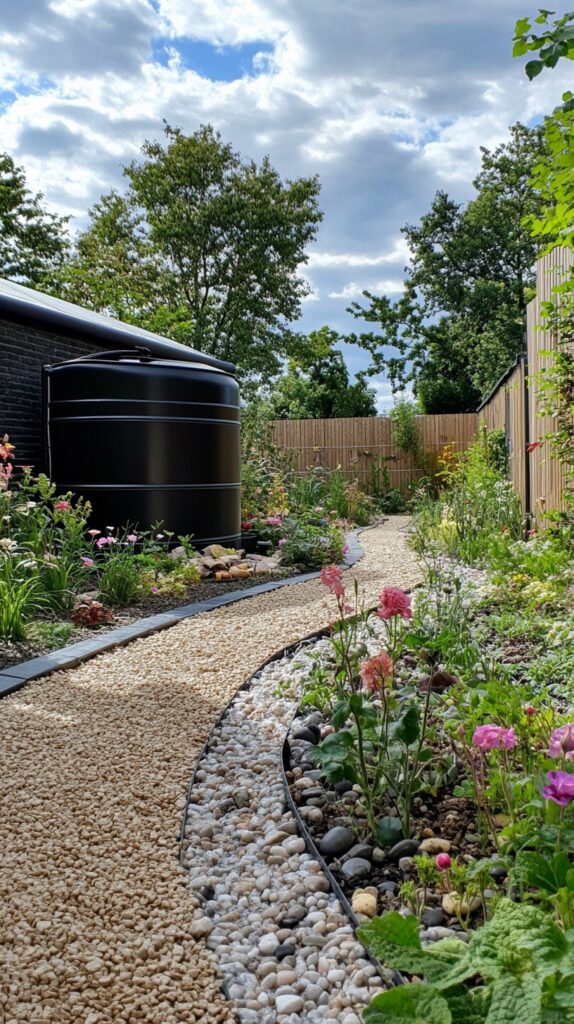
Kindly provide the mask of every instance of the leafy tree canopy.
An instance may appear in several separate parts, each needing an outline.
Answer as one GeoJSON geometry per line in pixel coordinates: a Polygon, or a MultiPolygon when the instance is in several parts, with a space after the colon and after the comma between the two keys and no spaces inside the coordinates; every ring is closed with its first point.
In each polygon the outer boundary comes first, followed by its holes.
{"type": "Polygon", "coordinates": [[[36,284],[60,263],[66,251],[68,243],[66,228],[67,218],[61,218],[48,212],[42,204],[43,195],[34,194],[27,188],[24,169],[16,166],[9,154],[3,153],[0,157],[0,276],[26,284],[36,284]]]}
{"type": "Polygon", "coordinates": [[[266,157],[260,164],[244,160],[211,126],[203,126],[190,137],[166,125],[164,142],[146,141],[142,149],[143,159],[130,164],[124,171],[129,183],[125,196],[112,191],[94,206],[87,231],[79,237],[75,256],[51,286],[64,297],[166,335],[215,356],[235,362],[243,376],[274,373],[298,342],[288,325],[300,315],[301,302],[309,287],[297,270],[306,260],[306,246],[313,240],[322,217],[318,204],[319,184],[316,176],[283,182],[266,157]]]}
{"type": "Polygon", "coordinates": [[[350,384],[349,374],[341,352],[333,348],[340,336],[328,327],[324,327],[309,334],[301,345],[299,358],[290,358],[286,373],[279,378],[270,391],[268,399],[272,415],[275,419],[305,419],[367,416],[376,416],[375,390],[367,386],[364,375],[358,373],[350,384]]]}
{"type": "Polygon", "coordinates": [[[424,412],[470,411],[514,360],[522,345],[526,304],[534,283],[533,269],[539,246],[524,221],[540,211],[540,198],[528,182],[544,151],[543,129],[512,126],[509,141],[492,151],[482,147],[482,167],[473,183],[477,196],[464,206],[456,203],[443,191],[437,193],[430,209],[417,224],[403,227],[411,253],[403,295],[396,301],[364,292],[367,304],[353,303],[349,310],[355,317],[377,325],[378,330],[350,336],[348,340],[361,343],[372,355],[371,373],[386,371],[394,388],[401,389],[411,381],[424,412]]]}

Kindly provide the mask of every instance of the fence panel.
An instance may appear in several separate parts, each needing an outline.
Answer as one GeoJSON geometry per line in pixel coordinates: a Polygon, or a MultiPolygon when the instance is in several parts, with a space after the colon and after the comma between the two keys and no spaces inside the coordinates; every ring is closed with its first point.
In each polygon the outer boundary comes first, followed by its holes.
{"type": "Polygon", "coordinates": [[[333,470],[339,467],[346,476],[358,478],[361,483],[383,490],[390,487],[406,492],[409,485],[436,468],[438,456],[445,444],[453,444],[457,450],[463,450],[475,439],[478,419],[476,412],[441,416],[416,416],[422,457],[420,462],[409,452],[405,453],[398,448],[394,441],[392,423],[389,417],[346,418],[326,420],[277,420],[272,423],[275,442],[291,452],[295,470],[302,475],[311,467],[318,466],[333,470]]]}

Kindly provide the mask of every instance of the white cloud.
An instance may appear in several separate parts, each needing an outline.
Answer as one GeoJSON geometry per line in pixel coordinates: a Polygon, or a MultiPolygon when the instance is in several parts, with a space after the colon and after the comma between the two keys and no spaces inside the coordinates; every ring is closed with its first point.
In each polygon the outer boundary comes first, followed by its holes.
{"type": "Polygon", "coordinates": [[[360,298],[365,290],[377,295],[392,294],[398,294],[404,290],[404,282],[400,280],[394,280],[388,279],[368,284],[351,281],[347,284],[338,292],[329,292],[328,295],[330,299],[341,299],[348,300],[360,298]]]}
{"type": "Polygon", "coordinates": [[[396,240],[392,251],[373,256],[361,253],[333,253],[314,251],[310,253],[307,266],[321,268],[348,267],[374,267],[389,263],[406,263],[409,258],[409,249],[406,240],[401,237],[396,240]]]}

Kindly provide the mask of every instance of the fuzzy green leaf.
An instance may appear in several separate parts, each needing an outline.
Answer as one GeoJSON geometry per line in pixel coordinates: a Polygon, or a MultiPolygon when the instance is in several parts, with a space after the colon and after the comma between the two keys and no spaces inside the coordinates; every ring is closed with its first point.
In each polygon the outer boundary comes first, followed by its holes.
{"type": "Polygon", "coordinates": [[[506,975],[494,983],[486,1024],[541,1024],[541,989],[540,984],[536,978],[530,975],[521,974],[517,976],[506,975]]]}
{"type": "Polygon", "coordinates": [[[432,986],[422,984],[409,986],[400,986],[375,997],[371,1004],[364,1012],[364,1024],[425,1024],[453,1024],[453,1018],[447,1002],[432,986]]]}
{"type": "Polygon", "coordinates": [[[445,963],[429,952],[422,949],[419,936],[419,923],[415,917],[404,918],[396,912],[389,912],[382,917],[376,918],[357,929],[357,937],[368,947],[370,952],[381,961],[396,969],[425,976],[431,981],[438,981],[446,978],[450,970],[450,962],[445,963]]]}

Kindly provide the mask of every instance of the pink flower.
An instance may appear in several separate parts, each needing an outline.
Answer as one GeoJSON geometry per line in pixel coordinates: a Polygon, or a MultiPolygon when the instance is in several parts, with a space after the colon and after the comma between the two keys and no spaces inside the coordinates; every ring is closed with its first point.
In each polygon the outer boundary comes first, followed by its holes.
{"type": "Polygon", "coordinates": [[[516,745],[518,741],[513,728],[506,728],[492,724],[489,724],[478,727],[475,731],[472,738],[472,743],[483,751],[487,751],[495,748],[499,749],[503,747],[508,750],[513,749],[516,745]]]}
{"type": "Polygon", "coordinates": [[[320,575],[320,580],[330,591],[334,595],[338,597],[344,595],[345,589],[342,580],[342,569],[335,565],[330,565],[322,569],[320,575]]]}
{"type": "Polygon", "coordinates": [[[138,538],[135,534],[131,534],[127,535],[126,539],[129,543],[133,543],[137,542],[138,538]]]}
{"type": "Polygon", "coordinates": [[[547,774],[547,784],[544,788],[543,795],[546,799],[551,801],[562,807],[566,806],[574,801],[574,776],[564,771],[549,771],[547,774]]]}
{"type": "Polygon", "coordinates": [[[362,663],[359,670],[361,678],[366,689],[371,692],[376,692],[384,688],[385,681],[392,678],[393,668],[393,664],[391,659],[387,652],[384,651],[379,654],[372,657],[362,663]]]}
{"type": "Polygon", "coordinates": [[[159,532],[156,536],[156,540],[160,540],[164,539],[164,534],[160,533],[159,532]]]}
{"type": "Polygon", "coordinates": [[[281,516],[268,516],[265,521],[267,525],[273,526],[277,526],[281,525],[282,521],[281,516]]]}
{"type": "Polygon", "coordinates": [[[452,862],[451,857],[446,853],[441,853],[436,856],[435,861],[437,868],[441,871],[446,871],[451,866],[452,862]]]}
{"type": "Polygon", "coordinates": [[[66,500],[57,500],[54,505],[55,510],[62,511],[66,511],[71,509],[71,503],[66,500]]]}
{"type": "Polygon", "coordinates": [[[153,586],[150,588],[152,593],[158,593],[158,589],[160,589],[156,586],[153,586]]]}
{"type": "Polygon", "coordinates": [[[100,551],[104,547],[108,545],[112,545],[117,543],[117,538],[109,536],[104,536],[106,537],[101,537],[96,541],[96,545],[100,551]]]}
{"type": "Polygon", "coordinates": [[[554,730],[551,736],[549,746],[549,755],[554,758],[563,757],[567,760],[574,760],[574,723],[568,723],[554,730]]]}
{"type": "Polygon", "coordinates": [[[380,606],[376,614],[381,618],[387,620],[393,617],[399,616],[406,620],[412,618],[411,597],[401,589],[393,587],[386,587],[380,595],[380,606]]]}
{"type": "Polygon", "coordinates": [[[82,556],[81,560],[84,566],[88,567],[92,567],[94,565],[94,561],[90,558],[88,557],[82,556]]]}
{"type": "Polygon", "coordinates": [[[280,538],[278,542],[278,546],[284,546],[287,542],[287,538],[280,538]]]}
{"type": "Polygon", "coordinates": [[[101,531],[96,529],[91,529],[87,531],[90,536],[95,537],[100,535],[101,531]]]}

